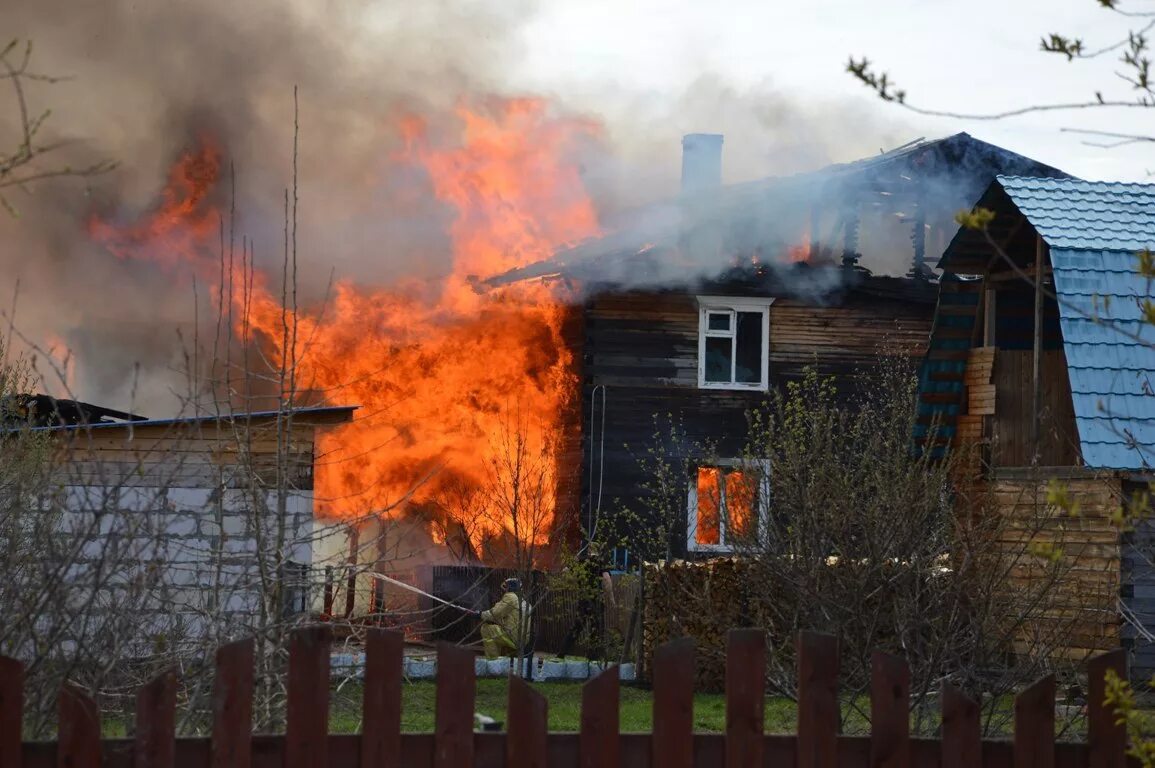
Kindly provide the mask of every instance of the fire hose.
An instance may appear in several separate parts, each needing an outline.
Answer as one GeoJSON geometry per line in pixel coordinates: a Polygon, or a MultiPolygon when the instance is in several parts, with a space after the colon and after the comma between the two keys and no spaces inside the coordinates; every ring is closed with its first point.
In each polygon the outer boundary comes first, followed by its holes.
{"type": "Polygon", "coordinates": [[[394,585],[419,595],[424,596],[450,607],[472,614],[478,613],[476,610],[464,607],[439,597],[423,590],[417,587],[385,575],[373,572],[369,574],[374,578],[394,585]]]}

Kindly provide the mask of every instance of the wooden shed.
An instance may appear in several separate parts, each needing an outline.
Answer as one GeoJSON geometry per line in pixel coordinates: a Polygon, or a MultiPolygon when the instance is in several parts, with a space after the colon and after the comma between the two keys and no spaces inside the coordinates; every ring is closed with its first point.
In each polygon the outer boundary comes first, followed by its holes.
{"type": "Polygon", "coordinates": [[[1155,395],[1149,378],[1155,370],[1155,329],[1143,317],[1143,302],[1150,298],[1150,284],[1138,272],[1137,253],[1155,241],[1155,186],[998,176],[976,206],[995,213],[987,229],[961,229],[939,263],[944,272],[929,349],[921,370],[919,442],[926,450],[942,452],[965,443],[972,447],[969,474],[993,493],[1000,512],[1012,519],[1047,518],[1036,538],[1060,548],[1073,565],[1064,588],[1079,619],[1068,643],[1074,657],[1113,647],[1121,641],[1132,646],[1134,679],[1148,680],[1155,671],[1155,647],[1147,639],[1155,625],[1155,573],[1149,523],[1125,533],[1114,517],[1132,495],[1147,489],[1155,444],[1155,395]],[[1061,509],[1060,492],[1077,508],[1075,515],[1061,509]]]}
{"type": "Polygon", "coordinates": [[[314,443],[316,431],[349,422],[356,407],[321,407],[246,413],[226,413],[169,419],[147,419],[63,400],[64,407],[47,398],[33,399],[42,412],[29,414],[42,425],[30,428],[51,438],[53,482],[44,499],[58,515],[62,534],[76,539],[74,569],[80,574],[115,567],[119,575],[100,587],[111,610],[132,610],[138,619],[142,642],[216,636],[247,626],[271,594],[277,595],[286,618],[315,612],[320,596],[319,573],[324,565],[323,528],[314,521],[314,443]]]}

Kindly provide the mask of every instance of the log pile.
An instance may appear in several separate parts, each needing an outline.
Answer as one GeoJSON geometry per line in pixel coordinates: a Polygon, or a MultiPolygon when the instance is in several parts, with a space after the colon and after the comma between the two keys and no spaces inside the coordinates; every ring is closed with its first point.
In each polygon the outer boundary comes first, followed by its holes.
{"type": "Polygon", "coordinates": [[[738,558],[720,558],[706,561],[677,561],[665,564],[645,564],[645,604],[643,618],[643,643],[644,669],[649,673],[655,648],[668,640],[688,636],[696,640],[696,690],[719,691],[724,689],[726,632],[731,628],[751,625],[748,562],[738,558]]]}

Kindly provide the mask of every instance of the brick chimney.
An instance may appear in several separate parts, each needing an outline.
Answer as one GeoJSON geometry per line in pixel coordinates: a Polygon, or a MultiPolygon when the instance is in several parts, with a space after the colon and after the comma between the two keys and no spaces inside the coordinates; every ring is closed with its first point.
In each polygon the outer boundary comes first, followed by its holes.
{"type": "Polygon", "coordinates": [[[681,225],[680,249],[705,271],[721,269],[722,260],[723,227],[714,210],[714,200],[707,193],[721,186],[721,158],[723,139],[721,134],[694,133],[685,135],[682,142],[681,225]]]}

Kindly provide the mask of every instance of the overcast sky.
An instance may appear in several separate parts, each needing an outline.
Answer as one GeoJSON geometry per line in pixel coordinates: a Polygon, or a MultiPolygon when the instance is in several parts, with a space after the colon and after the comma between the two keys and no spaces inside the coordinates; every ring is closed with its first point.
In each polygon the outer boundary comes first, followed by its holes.
{"type": "MultiPolygon", "coordinates": [[[[931,108],[970,112],[997,111],[1028,104],[1090,99],[1098,88],[1108,97],[1126,97],[1128,86],[1116,77],[1117,54],[1077,63],[1039,52],[1040,36],[1051,31],[1084,36],[1089,47],[1111,43],[1127,34],[1127,20],[1099,8],[1096,0],[875,0],[869,3],[856,0],[715,0],[711,2],[661,2],[657,0],[548,0],[522,30],[525,42],[524,64],[515,75],[527,87],[556,92],[596,108],[596,101],[612,90],[665,98],[682,92],[704,77],[716,77],[740,92],[777,92],[802,105],[819,100],[832,106],[829,119],[845,121],[851,130],[864,113],[898,125],[898,135],[937,137],[961,130],[1089,179],[1142,181],[1155,169],[1155,145],[1108,149],[1086,146],[1087,139],[1060,131],[1064,126],[1155,133],[1155,111],[1121,109],[1041,113],[998,121],[970,121],[924,118],[878,100],[844,70],[848,55],[867,55],[908,91],[908,101],[931,108]]],[[[848,140],[843,161],[862,155],[860,146],[848,140]]],[[[699,116],[698,131],[724,130],[699,116]]],[[[727,177],[743,176],[747,170],[727,167],[727,177]]],[[[738,150],[730,139],[726,152],[738,150]]]]}

